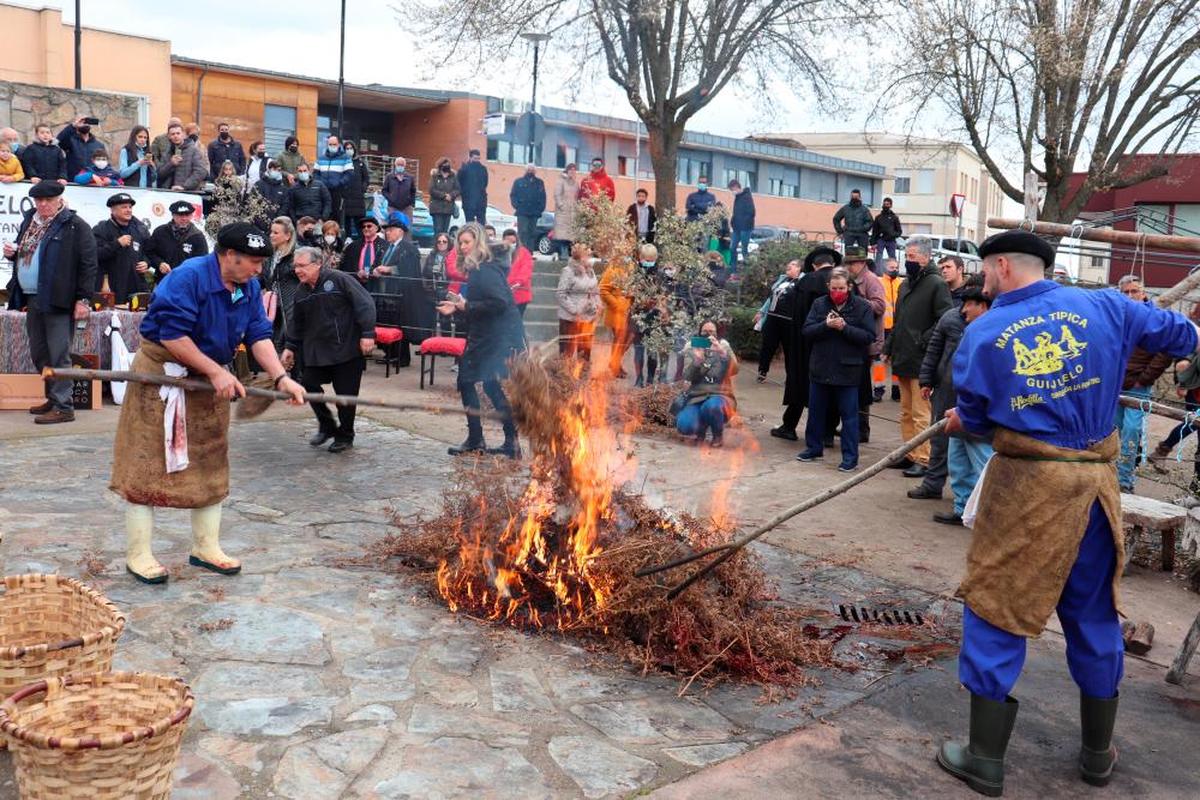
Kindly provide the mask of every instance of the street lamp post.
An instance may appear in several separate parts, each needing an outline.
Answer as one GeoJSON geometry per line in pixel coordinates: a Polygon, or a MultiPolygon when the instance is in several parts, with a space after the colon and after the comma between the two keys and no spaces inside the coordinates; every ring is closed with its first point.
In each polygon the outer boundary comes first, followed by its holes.
{"type": "MultiPolygon", "coordinates": [[[[531,112],[536,113],[538,73],[539,67],[540,44],[548,41],[552,37],[549,33],[534,31],[526,31],[519,34],[522,38],[532,43],[534,48],[533,69],[533,80],[531,112]]],[[[531,137],[528,146],[528,163],[534,163],[534,145],[531,137]]],[[[532,135],[532,124],[529,131],[532,135]]]]}

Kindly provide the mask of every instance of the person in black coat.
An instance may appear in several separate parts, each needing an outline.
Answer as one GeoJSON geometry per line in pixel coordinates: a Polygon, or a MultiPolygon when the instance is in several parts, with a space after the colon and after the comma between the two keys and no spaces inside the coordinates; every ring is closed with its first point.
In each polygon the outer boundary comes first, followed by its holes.
{"type": "Polygon", "coordinates": [[[296,174],[297,183],[289,190],[289,215],[295,223],[300,217],[307,216],[322,220],[330,218],[332,210],[332,198],[328,189],[320,179],[314,178],[308,165],[304,163],[298,167],[296,174]]]}
{"type": "Polygon", "coordinates": [[[358,234],[357,221],[366,215],[367,207],[365,194],[370,182],[370,173],[362,158],[357,157],[357,151],[352,143],[346,141],[344,148],[351,161],[351,169],[346,172],[346,185],[344,189],[343,212],[351,237],[358,234]]]}
{"type": "Polygon", "coordinates": [[[804,337],[811,342],[811,358],[809,368],[809,413],[805,435],[805,448],[796,458],[801,461],[812,461],[823,456],[827,410],[835,406],[842,421],[841,439],[842,459],[838,470],[846,472],[855,469],[858,463],[858,389],[868,348],[877,335],[873,310],[868,300],[850,293],[850,274],[842,267],[829,270],[828,294],[813,302],[803,326],[804,337]]]}
{"type": "Polygon", "coordinates": [[[273,219],[279,216],[291,216],[290,191],[284,179],[279,163],[272,159],[267,161],[266,171],[255,186],[254,190],[262,199],[267,206],[267,210],[254,220],[254,224],[261,229],[266,230],[273,219]]]}
{"type": "Polygon", "coordinates": [[[487,244],[481,225],[470,223],[458,232],[458,266],[469,274],[469,280],[461,295],[451,294],[437,306],[437,312],[448,316],[457,312],[465,314],[468,320],[468,332],[465,350],[460,362],[457,384],[465,410],[477,412],[480,408],[480,400],[475,384],[482,381],[484,390],[496,411],[503,416],[504,444],[498,448],[486,448],[480,416],[468,413],[468,437],[460,446],[448,448],[451,456],[483,451],[515,458],[520,456],[516,427],[500,381],[507,377],[507,361],[524,347],[522,321],[508,283],[506,262],[503,256],[504,247],[495,250],[487,244]]]}
{"type": "MultiPolygon", "coordinates": [[[[793,441],[798,439],[796,429],[803,411],[808,404],[810,343],[803,335],[804,323],[814,301],[818,298],[827,294],[830,269],[841,264],[841,253],[829,247],[817,247],[806,256],[804,261],[803,274],[797,283],[792,323],[786,333],[789,343],[784,349],[786,380],[783,402],[785,409],[781,426],[771,429],[770,434],[775,437],[793,441]]],[[[828,432],[832,435],[832,427],[828,432]]]]}
{"type": "MultiPolygon", "coordinates": [[[[407,216],[400,212],[390,212],[388,219],[384,224],[384,236],[386,243],[382,259],[373,271],[372,276],[392,276],[399,279],[399,324],[403,332],[403,338],[399,344],[398,367],[408,367],[411,362],[411,344],[421,344],[432,332],[436,319],[435,304],[431,293],[427,293],[422,282],[420,251],[407,234],[411,225],[407,216]]],[[[368,290],[374,291],[373,281],[368,284],[368,290]]],[[[396,324],[390,320],[387,324],[396,324]]]]}
{"type": "MultiPolygon", "coordinates": [[[[353,276],[323,266],[323,255],[316,247],[300,247],[293,254],[293,269],[299,281],[292,312],[287,321],[286,344],[280,361],[290,370],[295,362],[294,353],[302,352],[304,389],[311,393],[321,393],[324,384],[331,384],[335,394],[356,396],[360,388],[365,356],[375,348],[376,309],[371,296],[353,276]]],[[[320,428],[309,442],[314,448],[333,438],[328,452],[341,452],[353,446],[356,406],[337,406],[337,424],[326,403],[311,403],[320,428]]]]}
{"type": "Polygon", "coordinates": [[[100,291],[106,277],[117,304],[128,303],[130,295],[150,291],[147,276],[150,266],[145,250],[150,234],[144,224],[133,215],[135,201],[131,195],[121,192],[108,197],[107,204],[111,212],[110,219],[98,223],[93,229],[97,250],[98,267],[95,282],[95,290],[100,291]]]}
{"type": "Polygon", "coordinates": [[[160,279],[185,260],[208,254],[208,244],[203,232],[198,229],[192,221],[196,207],[188,201],[180,200],[170,205],[169,209],[173,220],[155,228],[145,246],[145,255],[148,262],[157,272],[160,279]]]}
{"type": "Polygon", "coordinates": [[[38,125],[36,129],[36,140],[21,150],[20,158],[26,179],[36,184],[43,180],[57,181],[63,184],[67,183],[66,154],[55,139],[51,128],[47,125],[38,125]]]}
{"type": "Polygon", "coordinates": [[[487,189],[489,176],[486,166],[480,162],[480,151],[472,148],[469,152],[469,159],[459,167],[458,176],[463,212],[467,223],[474,221],[486,226],[487,189]]]}
{"type": "Polygon", "coordinates": [[[236,175],[242,175],[246,168],[246,155],[241,143],[235,140],[230,133],[230,126],[226,121],[218,124],[218,137],[207,145],[207,156],[210,167],[209,177],[210,181],[216,181],[220,173],[221,165],[228,160],[233,164],[236,175]]]}
{"type": "Polygon", "coordinates": [[[350,241],[345,247],[339,266],[340,271],[355,273],[361,282],[365,283],[375,268],[381,263],[387,248],[387,244],[383,237],[379,235],[379,222],[372,217],[365,217],[359,221],[361,236],[350,241]]]}
{"type": "MultiPolygon", "coordinates": [[[[26,212],[14,242],[5,242],[2,255],[14,262],[12,277],[7,286],[10,310],[26,309],[26,328],[32,361],[39,371],[48,366],[62,368],[70,367],[69,351],[74,332],[73,319],[86,320],[97,268],[95,240],[90,226],[72,210],[65,208],[62,201],[63,185],[45,180],[29,190],[35,207],[26,212]],[[30,266],[37,254],[36,277],[30,266]]],[[[38,425],[73,421],[72,380],[45,381],[46,402],[30,409],[38,425]]]]}

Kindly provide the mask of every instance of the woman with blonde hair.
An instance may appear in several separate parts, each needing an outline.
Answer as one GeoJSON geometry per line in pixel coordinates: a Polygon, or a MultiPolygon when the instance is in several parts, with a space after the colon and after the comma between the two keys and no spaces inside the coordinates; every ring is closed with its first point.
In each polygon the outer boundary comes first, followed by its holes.
{"type": "Polygon", "coordinates": [[[277,350],[282,350],[287,321],[290,317],[295,297],[300,281],[293,268],[292,261],[296,245],[296,234],[294,226],[290,218],[286,216],[278,216],[271,222],[268,233],[268,238],[273,250],[273,254],[264,265],[260,279],[263,283],[263,288],[271,290],[274,294],[275,307],[274,314],[268,307],[268,316],[272,317],[274,331],[273,337],[277,350]]]}
{"type": "Polygon", "coordinates": [[[523,347],[523,326],[508,283],[507,266],[487,243],[482,227],[477,223],[469,223],[457,232],[457,266],[467,274],[469,279],[466,296],[448,291],[445,300],[437,304],[438,313],[448,316],[460,312],[468,319],[468,331],[464,353],[460,361],[457,384],[465,410],[478,412],[481,403],[475,383],[481,383],[494,408],[503,418],[504,444],[498,448],[487,448],[484,438],[481,419],[477,414],[467,414],[468,438],[460,445],[448,449],[450,456],[482,452],[520,458],[519,443],[509,404],[500,383],[507,375],[507,361],[523,347]]]}
{"type": "Polygon", "coordinates": [[[593,336],[600,305],[599,284],[592,265],[592,252],[588,243],[576,242],[571,247],[571,258],[561,273],[556,293],[558,308],[560,354],[566,357],[580,356],[585,362],[590,362],[593,336]]]}

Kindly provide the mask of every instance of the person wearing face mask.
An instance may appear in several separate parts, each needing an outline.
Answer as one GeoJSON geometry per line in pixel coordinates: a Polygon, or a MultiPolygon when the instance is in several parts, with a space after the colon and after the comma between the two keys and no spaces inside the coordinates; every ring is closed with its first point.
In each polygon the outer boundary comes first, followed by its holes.
{"type": "Polygon", "coordinates": [[[510,202],[517,217],[519,238],[522,244],[531,251],[536,248],[539,235],[537,231],[537,223],[547,206],[547,196],[544,181],[536,174],[536,164],[527,164],[523,176],[514,181],[510,193],[510,202]]]}
{"type": "Polygon", "coordinates": [[[353,167],[351,160],[337,136],[331,135],[327,138],[323,149],[319,154],[312,171],[313,177],[323,182],[329,191],[332,204],[332,215],[329,217],[344,225],[344,199],[349,180],[349,173],[353,167]]]}
{"type": "Polygon", "coordinates": [[[36,140],[28,146],[22,149],[21,158],[25,178],[35,184],[43,180],[56,181],[63,185],[67,182],[66,165],[66,155],[54,137],[52,130],[48,125],[41,124],[36,127],[35,132],[36,140]]]}
{"type": "Polygon", "coordinates": [[[695,444],[704,445],[707,432],[711,429],[711,448],[723,447],[723,429],[737,411],[732,380],[738,371],[738,361],[729,343],[718,337],[716,323],[708,319],[701,324],[698,337],[694,337],[689,348],[683,352],[688,362],[682,377],[689,383],[683,406],[675,416],[676,429],[681,435],[694,437],[695,444]]]}
{"type": "Polygon", "coordinates": [[[639,250],[639,262],[629,282],[631,304],[629,325],[632,332],[635,368],[635,388],[654,384],[657,376],[658,383],[665,383],[669,357],[669,352],[660,352],[656,349],[647,351],[646,339],[670,342],[672,335],[666,328],[669,321],[669,300],[675,289],[674,268],[667,266],[660,268],[658,262],[659,254],[655,245],[645,244],[639,250]],[[643,379],[643,366],[646,374],[643,379]]]}
{"type": "Polygon", "coordinates": [[[226,160],[231,162],[237,175],[242,175],[246,168],[246,156],[242,144],[232,137],[229,123],[222,122],[218,124],[218,137],[207,145],[207,156],[210,167],[210,180],[215,181],[219,176],[219,170],[226,160]]]}
{"type": "Polygon", "coordinates": [[[486,224],[487,194],[489,175],[487,168],[481,161],[479,149],[470,149],[468,160],[461,165],[458,172],[458,178],[461,191],[463,211],[466,224],[474,221],[482,225],[486,224]]]}
{"type": "Polygon", "coordinates": [[[324,255],[326,264],[332,268],[339,269],[346,244],[346,240],[342,233],[339,225],[334,220],[327,220],[321,224],[321,234],[316,245],[321,249],[324,255]]]}
{"type": "Polygon", "coordinates": [[[309,216],[319,219],[331,219],[332,203],[331,193],[322,181],[314,178],[307,164],[302,164],[296,171],[296,184],[289,189],[290,216],[295,220],[303,216],[309,216]]]}
{"type": "Polygon", "coordinates": [[[841,460],[838,471],[849,472],[857,468],[859,457],[859,385],[869,346],[876,339],[876,322],[870,303],[850,291],[850,274],[845,268],[837,267],[830,271],[827,294],[813,302],[803,325],[803,334],[811,344],[809,375],[809,412],[805,434],[805,448],[796,459],[805,462],[821,459],[825,445],[826,423],[829,409],[836,409],[841,421],[841,460]]]}
{"type": "Polygon", "coordinates": [[[145,246],[145,259],[156,269],[160,279],[171,272],[177,266],[187,259],[208,254],[208,246],[206,237],[192,221],[196,210],[192,203],[180,199],[169,206],[172,221],[156,227],[145,246]]]}
{"type": "Polygon", "coordinates": [[[698,222],[716,202],[716,197],[709,190],[707,178],[703,177],[698,181],[696,191],[689,194],[685,201],[686,221],[691,222],[698,222]]]}
{"type": "MultiPolygon", "coordinates": [[[[909,238],[905,250],[907,280],[902,284],[896,305],[892,335],[885,343],[883,356],[891,366],[900,386],[900,425],[902,439],[909,440],[930,424],[931,405],[928,399],[923,398],[919,384],[920,368],[934,327],[945,312],[954,307],[951,293],[937,266],[932,260],[932,240],[923,236],[909,238]]],[[[927,442],[913,450],[910,457],[888,466],[903,469],[906,477],[924,478],[929,462],[931,445],[927,442]]]]}
{"type": "Polygon", "coordinates": [[[297,239],[297,246],[309,246],[319,248],[321,243],[320,234],[316,227],[318,220],[311,216],[306,215],[298,218],[295,223],[297,239]]]}
{"type": "Polygon", "coordinates": [[[243,184],[247,193],[254,187],[261,178],[266,168],[267,157],[265,143],[260,140],[252,143],[249,149],[247,162],[243,177],[243,184]]]}
{"type": "Polygon", "coordinates": [[[97,151],[106,150],[105,145],[95,137],[88,117],[79,117],[60,131],[57,137],[59,144],[66,154],[66,175],[75,176],[91,166],[97,151]]]}
{"type": "Polygon", "coordinates": [[[615,183],[606,171],[603,159],[595,156],[590,162],[589,173],[580,183],[579,199],[584,200],[598,196],[602,194],[606,195],[610,201],[615,201],[615,183]]]}
{"type": "Polygon", "coordinates": [[[849,202],[838,210],[833,217],[833,226],[838,235],[842,237],[844,248],[856,247],[867,250],[873,222],[873,217],[868,207],[862,201],[859,189],[853,189],[851,193],[849,202]]]}
{"type": "Polygon", "coordinates": [[[761,383],[765,381],[776,353],[782,346],[784,353],[784,364],[786,373],[791,342],[789,331],[793,323],[798,292],[797,283],[802,274],[800,260],[793,259],[786,264],[784,273],[777,277],[767,297],[754,317],[754,326],[761,331],[762,338],[759,357],[757,381],[761,383]]]}
{"type": "Polygon", "coordinates": [[[457,215],[457,202],[462,193],[458,178],[449,158],[444,156],[437,160],[437,164],[430,174],[428,208],[433,221],[435,236],[448,232],[451,218],[457,215]]]}
{"type": "Polygon", "coordinates": [[[394,161],[392,173],[385,178],[382,187],[382,193],[387,201],[389,213],[401,212],[411,220],[416,198],[416,190],[414,178],[407,171],[407,163],[405,158],[397,157],[394,161]]]}
{"type": "MultiPolygon", "coordinates": [[[[895,307],[904,278],[901,274],[898,261],[894,258],[889,258],[883,264],[883,274],[879,277],[884,288],[886,304],[883,320],[885,348],[887,340],[891,337],[894,324],[895,307]]],[[[889,364],[881,360],[875,364],[873,373],[874,391],[874,398],[876,402],[882,401],[887,387],[891,386],[891,399],[895,402],[899,402],[900,398],[899,386],[889,364]]]]}
{"type": "Polygon", "coordinates": [[[96,276],[95,291],[101,291],[106,280],[117,304],[127,303],[131,294],[149,291],[148,276],[151,264],[145,252],[150,233],[142,222],[134,216],[134,197],[123,192],[111,195],[106,202],[110,212],[110,218],[99,223],[92,229],[96,241],[98,267],[96,276]]]}
{"type": "Polygon", "coordinates": [[[365,193],[370,180],[370,174],[362,158],[358,157],[355,145],[348,141],[344,145],[345,151],[351,162],[351,168],[346,174],[347,182],[343,196],[343,213],[351,236],[357,235],[357,221],[366,215],[367,205],[365,193]]]}
{"type": "MultiPolygon", "coordinates": [[[[781,424],[769,431],[771,436],[789,441],[798,440],[796,428],[809,401],[809,369],[811,340],[804,335],[804,326],[809,312],[817,299],[827,295],[830,275],[834,267],[840,266],[842,257],[838,251],[824,246],[815,248],[805,256],[801,277],[797,280],[792,323],[785,335],[789,338],[789,345],[784,348],[786,363],[786,383],[782,402],[785,407],[781,424]]],[[[826,446],[831,446],[836,426],[836,416],[831,412],[827,421],[825,438],[826,446]]]]}
{"type": "Polygon", "coordinates": [[[119,186],[124,185],[119,172],[111,166],[106,152],[102,149],[96,149],[93,153],[91,164],[80,171],[74,178],[74,183],[83,186],[95,186],[100,187],[119,186]]]}
{"type": "Polygon", "coordinates": [[[19,158],[23,149],[20,142],[20,136],[16,130],[10,127],[0,128],[0,143],[8,143],[11,153],[19,158]]]}
{"type": "Polygon", "coordinates": [[[872,222],[870,233],[870,242],[876,249],[876,263],[882,263],[885,251],[889,259],[896,259],[896,240],[903,236],[903,228],[900,220],[893,210],[893,200],[889,197],[885,197],[882,203],[882,209],[872,222]]]}
{"type": "Polygon", "coordinates": [[[266,206],[265,214],[255,220],[255,224],[262,229],[267,229],[272,219],[278,216],[291,216],[290,191],[286,183],[284,174],[275,160],[268,160],[263,176],[254,187],[254,191],[258,193],[266,206]]]}
{"type": "Polygon", "coordinates": [[[298,138],[294,136],[288,136],[285,141],[283,150],[275,157],[284,178],[289,184],[293,183],[296,172],[301,164],[308,164],[307,160],[300,151],[298,138]]]}

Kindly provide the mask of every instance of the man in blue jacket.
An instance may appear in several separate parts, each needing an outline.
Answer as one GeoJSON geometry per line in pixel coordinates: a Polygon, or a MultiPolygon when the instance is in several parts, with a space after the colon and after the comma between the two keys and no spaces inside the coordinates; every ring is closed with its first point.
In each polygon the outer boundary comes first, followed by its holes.
{"type": "Polygon", "coordinates": [[[66,179],[72,179],[91,164],[96,152],[106,150],[104,144],[97,139],[91,131],[88,117],[80,117],[60,131],[57,137],[59,144],[66,155],[66,179]]]}
{"type": "Polygon", "coordinates": [[[730,247],[732,256],[731,271],[736,271],[738,260],[737,252],[740,244],[742,252],[742,259],[748,261],[750,236],[755,224],[756,209],[750,188],[741,186],[737,179],[729,181],[728,188],[734,196],[733,208],[730,223],[732,234],[732,238],[730,247]]]}
{"type": "Polygon", "coordinates": [[[538,236],[537,231],[537,222],[546,208],[547,200],[544,182],[537,176],[535,164],[528,164],[523,176],[514,181],[510,194],[510,201],[518,220],[518,234],[520,242],[533,253],[536,249],[538,236]]]}
{"type": "Polygon", "coordinates": [[[349,181],[349,173],[354,167],[349,156],[341,145],[337,136],[330,135],[327,140],[326,148],[317,158],[313,177],[324,183],[329,192],[331,201],[331,218],[338,223],[340,227],[345,228],[343,213],[344,192],[349,181]]]}
{"type": "Polygon", "coordinates": [[[707,178],[702,176],[697,183],[697,190],[689,194],[685,201],[686,221],[695,222],[700,220],[716,202],[716,198],[709,190],[707,178]]]}
{"type": "MultiPolygon", "coordinates": [[[[90,226],[62,203],[63,185],[47,180],[33,186],[29,193],[35,207],[26,213],[15,242],[4,244],[3,255],[14,262],[14,274],[7,287],[10,310],[26,309],[26,324],[31,360],[39,371],[48,366],[61,368],[70,367],[69,351],[73,335],[73,319],[85,320],[89,313],[88,303],[95,284],[97,265],[96,243],[90,226]]],[[[73,421],[72,383],[69,379],[45,382],[46,403],[28,409],[38,425],[73,421]]]]}
{"type": "Polygon", "coordinates": [[[480,161],[480,150],[470,149],[468,161],[460,166],[458,176],[461,193],[463,210],[466,224],[475,221],[482,225],[486,225],[487,191],[489,176],[486,166],[480,161]]]}

